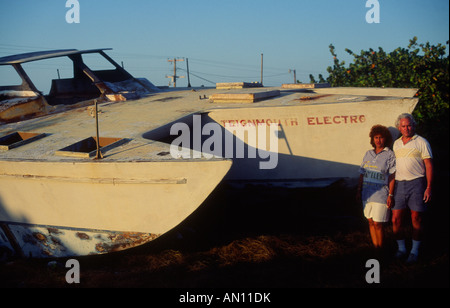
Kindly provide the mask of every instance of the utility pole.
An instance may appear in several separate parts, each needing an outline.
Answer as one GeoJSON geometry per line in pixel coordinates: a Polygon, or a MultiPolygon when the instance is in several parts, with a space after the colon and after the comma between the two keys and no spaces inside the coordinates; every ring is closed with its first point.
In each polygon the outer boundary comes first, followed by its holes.
{"type": "Polygon", "coordinates": [[[263,85],[263,55],[261,52],[261,85],[263,85]]]}
{"type": "Polygon", "coordinates": [[[293,72],[294,78],[294,84],[298,83],[297,82],[296,75],[296,70],[295,69],[293,70],[289,69],[289,73],[293,72]]]}
{"type": "Polygon", "coordinates": [[[190,79],[189,69],[188,58],[186,58],[187,72],[188,84],[188,88],[191,88],[190,79]]]}
{"type": "Polygon", "coordinates": [[[173,75],[171,76],[167,76],[166,74],[166,78],[171,78],[174,85],[175,88],[176,86],[176,80],[179,78],[183,78],[186,76],[177,76],[176,73],[176,62],[180,61],[184,61],[184,59],[177,59],[173,58],[175,59],[168,59],[168,62],[173,62],[174,66],[173,75]]]}

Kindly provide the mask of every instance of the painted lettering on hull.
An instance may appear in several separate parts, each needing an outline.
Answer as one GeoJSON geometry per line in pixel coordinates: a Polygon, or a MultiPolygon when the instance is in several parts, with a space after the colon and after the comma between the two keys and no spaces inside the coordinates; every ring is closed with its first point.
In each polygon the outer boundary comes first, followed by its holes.
{"type": "Polygon", "coordinates": [[[306,118],[308,126],[309,125],[332,125],[353,124],[363,123],[367,120],[365,115],[336,115],[334,116],[326,116],[312,117],[308,117],[306,118]]]}
{"type": "MultiPolygon", "coordinates": [[[[272,119],[238,119],[220,120],[221,126],[236,127],[244,127],[266,125],[275,124],[279,126],[282,125],[283,127],[294,126],[299,126],[302,121],[300,121],[296,118],[276,118],[272,119]]],[[[360,124],[366,122],[366,115],[331,115],[329,116],[313,116],[305,118],[305,124],[309,126],[318,125],[343,125],[360,124]]]]}
{"type": "Polygon", "coordinates": [[[230,127],[249,127],[265,125],[269,126],[272,124],[274,124],[278,126],[282,125],[283,126],[298,126],[299,122],[297,118],[289,118],[279,119],[275,118],[273,119],[238,119],[224,120],[220,120],[221,125],[225,127],[227,126],[230,127]]]}

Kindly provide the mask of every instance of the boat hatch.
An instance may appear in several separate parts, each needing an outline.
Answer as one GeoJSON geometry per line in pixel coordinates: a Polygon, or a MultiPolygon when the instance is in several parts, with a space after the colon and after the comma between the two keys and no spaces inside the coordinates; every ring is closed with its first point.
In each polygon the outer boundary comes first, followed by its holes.
{"type": "Polygon", "coordinates": [[[0,138],[0,150],[6,151],[15,148],[29,143],[37,140],[43,137],[45,137],[45,134],[41,133],[19,132],[15,132],[10,134],[9,134],[0,138]]]}
{"type": "MultiPolygon", "coordinates": [[[[88,158],[96,156],[97,144],[97,137],[90,137],[70,145],[66,147],[55,152],[55,155],[61,156],[65,156],[81,158],[88,158]]],[[[99,146],[103,153],[104,152],[121,145],[129,141],[129,139],[121,138],[117,138],[99,137],[99,146]]]]}
{"type": "Polygon", "coordinates": [[[275,97],[280,95],[280,90],[274,90],[272,91],[259,92],[251,93],[219,93],[213,94],[208,98],[214,103],[254,103],[266,99],[275,97]]]}

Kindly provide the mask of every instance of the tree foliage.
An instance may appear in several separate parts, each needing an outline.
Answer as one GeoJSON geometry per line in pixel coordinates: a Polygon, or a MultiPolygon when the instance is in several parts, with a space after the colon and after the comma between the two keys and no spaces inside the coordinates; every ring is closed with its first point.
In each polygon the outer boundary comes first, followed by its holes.
{"type": "MultiPolygon", "coordinates": [[[[333,59],[333,65],[327,68],[329,75],[326,79],[319,75],[319,82],[327,82],[334,86],[373,87],[418,88],[419,103],[413,114],[420,123],[447,120],[446,126],[448,126],[449,92],[449,57],[446,53],[446,45],[432,45],[428,42],[420,45],[414,36],[407,48],[400,47],[389,53],[385,52],[380,46],[377,50],[370,49],[366,51],[362,50],[359,55],[348,49],[344,50],[354,58],[353,63],[346,66],[344,61],[338,59],[334,46],[330,44],[329,48],[333,59]]],[[[316,83],[315,78],[310,74],[311,83],[316,83]]]]}

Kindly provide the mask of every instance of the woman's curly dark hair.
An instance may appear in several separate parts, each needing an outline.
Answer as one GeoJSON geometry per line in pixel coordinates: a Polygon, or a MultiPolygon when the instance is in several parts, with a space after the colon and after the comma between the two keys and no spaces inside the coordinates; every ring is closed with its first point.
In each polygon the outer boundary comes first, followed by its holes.
{"type": "Polygon", "coordinates": [[[369,136],[370,136],[370,144],[375,148],[374,138],[376,135],[380,135],[384,137],[385,139],[385,147],[387,147],[391,148],[393,140],[392,136],[388,128],[382,125],[374,125],[371,129],[369,136]]]}

